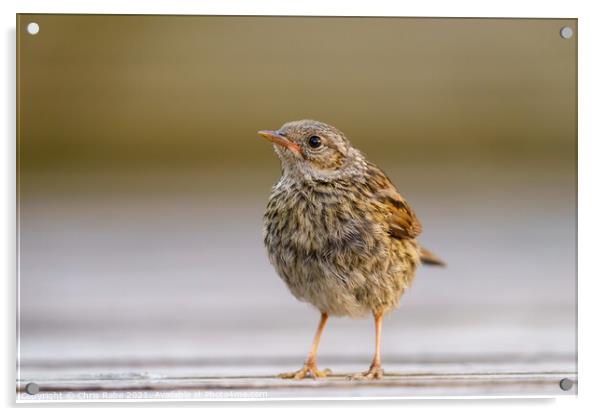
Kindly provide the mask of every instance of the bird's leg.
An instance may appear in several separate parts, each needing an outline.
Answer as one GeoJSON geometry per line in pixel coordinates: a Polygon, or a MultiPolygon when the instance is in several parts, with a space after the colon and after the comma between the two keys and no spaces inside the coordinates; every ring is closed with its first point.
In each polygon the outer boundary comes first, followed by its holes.
{"type": "Polygon", "coordinates": [[[323,312],[317,329],[315,334],[310,352],[303,366],[300,370],[294,372],[278,374],[278,377],[283,378],[293,378],[299,380],[305,378],[309,373],[314,379],[318,378],[325,377],[331,374],[331,369],[326,369],[322,371],[318,370],[316,363],[316,358],[317,350],[321,335],[325,326],[328,317],[327,313],[323,312]]]}
{"type": "Polygon", "coordinates": [[[369,369],[364,372],[355,374],[350,378],[354,380],[377,379],[381,379],[384,373],[381,367],[381,359],[380,350],[381,336],[382,316],[382,312],[374,312],[375,332],[375,351],[373,359],[369,369]]]}

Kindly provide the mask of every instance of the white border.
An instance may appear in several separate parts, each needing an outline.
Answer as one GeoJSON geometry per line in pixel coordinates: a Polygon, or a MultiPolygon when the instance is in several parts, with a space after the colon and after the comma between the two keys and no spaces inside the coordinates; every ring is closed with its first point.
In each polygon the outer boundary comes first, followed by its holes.
{"type": "MultiPolygon", "coordinates": [[[[384,16],[516,17],[579,18],[579,291],[579,398],[562,397],[553,402],[501,401],[494,399],[466,402],[453,398],[436,402],[418,399],[400,403],[404,408],[411,407],[413,412],[445,410],[464,414],[480,414],[486,409],[489,414],[507,414],[511,409],[528,407],[530,413],[560,414],[600,407],[596,401],[600,382],[600,357],[602,348],[598,334],[600,310],[601,280],[597,244],[601,234],[600,220],[601,210],[599,177],[601,128],[598,122],[601,110],[596,104],[602,95],[599,78],[602,71],[600,52],[601,18],[594,1],[551,1],[533,2],[510,0],[495,2],[453,1],[388,2],[383,0],[357,1],[283,1],[219,0],[196,2],[189,0],[164,0],[128,1],[124,0],[86,1],[55,0],[51,1],[21,1],[11,3],[1,2],[4,40],[2,44],[4,61],[2,69],[5,96],[1,103],[0,115],[4,132],[0,189],[4,236],[0,253],[5,270],[3,294],[6,311],[2,327],[4,335],[1,388],[4,406],[14,403],[15,358],[14,333],[15,255],[15,134],[14,37],[15,13],[89,13],[168,14],[307,15],[384,16]]],[[[366,412],[368,403],[381,409],[371,411],[386,410],[399,401],[369,402],[355,401],[337,402],[337,406],[352,407],[354,411],[366,412]]],[[[223,410],[227,407],[239,408],[249,406],[262,413],[279,410],[268,404],[231,402],[225,405],[210,402],[205,405],[223,410]]],[[[307,404],[300,401],[285,402],[277,401],[277,406],[307,404]]],[[[297,408],[286,411],[312,411],[297,408]]],[[[164,407],[160,403],[150,402],[155,406],[164,407]]],[[[34,403],[25,407],[40,407],[34,403]]],[[[325,406],[329,402],[318,402],[325,406]]]]}

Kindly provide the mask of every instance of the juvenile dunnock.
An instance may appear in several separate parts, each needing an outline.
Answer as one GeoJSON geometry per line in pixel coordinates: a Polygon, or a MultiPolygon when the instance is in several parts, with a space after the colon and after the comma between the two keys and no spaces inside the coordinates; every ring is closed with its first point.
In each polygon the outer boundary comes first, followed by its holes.
{"type": "Polygon", "coordinates": [[[310,375],[315,378],[327,376],[331,370],[319,371],[316,365],[316,355],[319,339],[329,315],[359,317],[372,313],[375,321],[376,347],[374,356],[368,371],[353,375],[352,379],[377,379],[382,377],[380,350],[381,321],[384,314],[396,307],[401,296],[412,282],[418,263],[442,265],[442,261],[419,245],[416,240],[421,231],[421,226],[415,214],[385,174],[354,148],[342,132],[327,124],[309,119],[285,123],[278,131],[258,131],[259,135],[273,143],[274,149],[281,161],[282,175],[272,190],[264,217],[264,240],[270,261],[295,297],[316,307],[322,314],[309,355],[300,371],[283,374],[279,377],[300,379],[310,375]]]}

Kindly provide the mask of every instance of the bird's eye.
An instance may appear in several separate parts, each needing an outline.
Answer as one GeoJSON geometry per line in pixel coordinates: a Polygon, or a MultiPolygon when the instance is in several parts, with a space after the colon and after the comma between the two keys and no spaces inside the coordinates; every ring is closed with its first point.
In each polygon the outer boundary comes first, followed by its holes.
{"type": "Polygon", "coordinates": [[[317,148],[321,146],[322,143],[320,137],[316,136],[311,136],[308,141],[309,145],[313,148],[317,148]]]}

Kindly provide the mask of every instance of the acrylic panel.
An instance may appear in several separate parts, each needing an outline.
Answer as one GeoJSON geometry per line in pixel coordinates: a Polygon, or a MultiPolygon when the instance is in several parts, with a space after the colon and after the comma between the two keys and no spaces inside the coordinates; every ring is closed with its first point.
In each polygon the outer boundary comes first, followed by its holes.
{"type": "Polygon", "coordinates": [[[22,14],[17,16],[18,339],[17,400],[302,398],[323,397],[507,396],[576,394],[577,19],[504,19],[230,16],[88,15],[22,14]],[[446,267],[418,266],[413,284],[402,296],[398,308],[384,315],[381,339],[383,378],[379,380],[348,380],[348,376],[367,369],[375,349],[373,319],[329,318],[318,349],[317,365],[333,369],[329,378],[281,379],[275,375],[300,368],[309,351],[320,312],[294,298],[269,261],[263,241],[264,213],[271,190],[282,170],[272,146],[256,134],[260,130],[278,130],[287,120],[314,119],[333,125],[389,177],[423,224],[418,241],[446,261],[446,267]]]}

